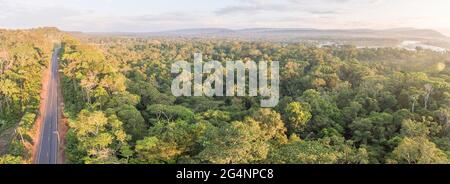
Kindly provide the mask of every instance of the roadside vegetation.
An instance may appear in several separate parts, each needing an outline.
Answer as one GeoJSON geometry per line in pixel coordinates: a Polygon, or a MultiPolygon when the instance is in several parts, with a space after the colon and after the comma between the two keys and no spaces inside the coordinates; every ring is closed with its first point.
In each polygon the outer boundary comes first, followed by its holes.
{"type": "Polygon", "coordinates": [[[0,157],[0,163],[32,163],[32,149],[37,140],[35,140],[36,132],[35,121],[39,112],[40,96],[42,85],[42,78],[50,60],[52,54],[54,43],[62,34],[57,29],[51,28],[39,28],[41,29],[23,30],[0,30],[0,149],[0,153],[4,155],[0,157]]]}

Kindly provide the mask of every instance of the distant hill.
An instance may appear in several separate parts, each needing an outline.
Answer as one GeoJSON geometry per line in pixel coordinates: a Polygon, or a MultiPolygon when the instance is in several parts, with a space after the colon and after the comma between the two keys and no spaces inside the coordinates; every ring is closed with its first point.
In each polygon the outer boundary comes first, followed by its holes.
{"type": "Polygon", "coordinates": [[[235,33],[235,31],[230,29],[218,28],[206,28],[204,29],[189,29],[177,30],[162,32],[156,33],[154,34],[169,35],[181,35],[179,36],[193,35],[197,36],[206,34],[209,35],[215,34],[219,35],[226,34],[231,34],[235,33]]]}
{"type": "Polygon", "coordinates": [[[295,28],[261,28],[239,29],[237,30],[221,28],[202,28],[198,29],[184,29],[158,32],[136,33],[95,33],[95,35],[122,36],[153,37],[167,37],[171,38],[175,37],[198,38],[229,38],[253,41],[257,40],[281,42],[301,42],[305,41],[317,43],[320,45],[333,44],[351,44],[360,47],[397,47],[405,41],[415,41],[429,45],[450,49],[450,38],[437,31],[429,29],[400,28],[380,30],[364,29],[329,29],[295,28]]]}
{"type": "Polygon", "coordinates": [[[340,29],[329,30],[304,28],[256,28],[235,30],[222,28],[201,28],[199,29],[184,29],[159,32],[137,33],[115,33],[121,35],[148,36],[194,36],[198,37],[205,36],[222,36],[226,37],[230,36],[245,37],[264,37],[272,35],[277,36],[283,35],[287,37],[294,37],[315,38],[319,37],[338,38],[354,37],[375,38],[409,38],[434,39],[438,38],[445,39],[449,38],[435,30],[427,29],[401,28],[381,30],[359,29],[338,30],[340,29]]]}

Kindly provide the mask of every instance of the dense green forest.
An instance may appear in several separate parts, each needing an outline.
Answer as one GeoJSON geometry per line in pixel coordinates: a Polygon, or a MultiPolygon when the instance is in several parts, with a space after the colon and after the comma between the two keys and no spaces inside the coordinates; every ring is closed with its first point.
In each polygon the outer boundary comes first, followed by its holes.
{"type": "Polygon", "coordinates": [[[450,54],[419,49],[412,51],[394,48],[358,49],[353,46],[331,46],[321,47],[299,43],[250,42],[237,40],[165,38],[156,38],[87,37],[64,39],[60,65],[63,75],[63,93],[65,100],[65,114],[69,119],[69,130],[66,136],[66,163],[167,163],[339,163],[343,164],[390,163],[450,163],[450,125],[448,119],[450,115],[450,54]],[[281,98],[277,108],[260,108],[258,97],[174,97],[169,90],[173,76],[170,71],[171,63],[180,60],[192,61],[195,52],[202,52],[204,61],[215,60],[222,62],[231,60],[280,61],[281,98]]]}
{"type": "Polygon", "coordinates": [[[0,158],[0,163],[31,163],[31,147],[35,144],[34,137],[36,133],[35,126],[35,119],[39,112],[40,95],[42,84],[42,77],[44,69],[47,68],[52,52],[54,41],[63,35],[57,29],[51,28],[39,28],[41,29],[23,30],[0,30],[0,154],[6,154],[0,158]]]}
{"type": "Polygon", "coordinates": [[[40,95],[44,71],[48,66],[55,43],[62,43],[60,67],[65,116],[68,120],[68,131],[65,135],[65,155],[67,163],[85,164],[104,163],[142,164],[207,163],[327,163],[349,164],[386,163],[391,164],[450,163],[450,68],[450,53],[425,50],[410,51],[396,48],[357,48],[353,46],[329,46],[319,47],[305,43],[252,42],[234,39],[178,38],[145,38],[79,35],[73,36],[53,28],[42,28],[29,30],[0,30],[0,144],[0,163],[31,163],[32,150],[37,132],[35,122],[39,112],[40,95]],[[180,60],[193,61],[193,53],[202,53],[204,61],[216,60],[222,62],[239,60],[248,61],[280,61],[280,103],[274,108],[260,108],[260,97],[174,97],[170,88],[175,75],[171,74],[171,64],[180,60]]]}

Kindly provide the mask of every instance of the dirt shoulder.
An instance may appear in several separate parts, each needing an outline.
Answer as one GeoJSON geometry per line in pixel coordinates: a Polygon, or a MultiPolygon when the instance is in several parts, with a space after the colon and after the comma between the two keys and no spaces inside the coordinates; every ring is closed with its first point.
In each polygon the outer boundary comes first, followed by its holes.
{"type": "Polygon", "coordinates": [[[35,163],[41,137],[41,131],[43,123],[43,119],[45,115],[45,108],[47,103],[48,89],[49,81],[51,73],[50,72],[50,60],[48,66],[44,71],[43,71],[41,83],[42,83],[42,87],[40,95],[40,100],[39,113],[34,126],[33,128],[33,132],[36,132],[33,138],[32,155],[32,159],[33,163],[35,163]]]}
{"type": "Polygon", "coordinates": [[[68,120],[64,115],[64,100],[62,90],[61,79],[61,75],[58,71],[58,75],[57,80],[58,80],[57,84],[58,100],[57,98],[58,104],[58,130],[60,138],[59,137],[58,154],[58,159],[57,163],[60,164],[64,164],[65,162],[65,149],[66,141],[65,136],[67,132],[68,128],[68,120]]]}

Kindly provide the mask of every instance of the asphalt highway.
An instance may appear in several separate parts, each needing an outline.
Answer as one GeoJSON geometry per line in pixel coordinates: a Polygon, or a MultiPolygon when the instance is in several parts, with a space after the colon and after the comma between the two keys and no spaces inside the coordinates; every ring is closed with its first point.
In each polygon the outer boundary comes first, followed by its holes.
{"type": "Polygon", "coordinates": [[[41,134],[37,157],[36,162],[38,164],[57,164],[58,148],[59,137],[58,130],[58,103],[57,94],[58,60],[58,56],[60,48],[56,48],[53,54],[51,62],[51,74],[50,78],[48,82],[48,95],[46,99],[45,110],[43,121],[43,124],[41,128],[41,134]]]}

